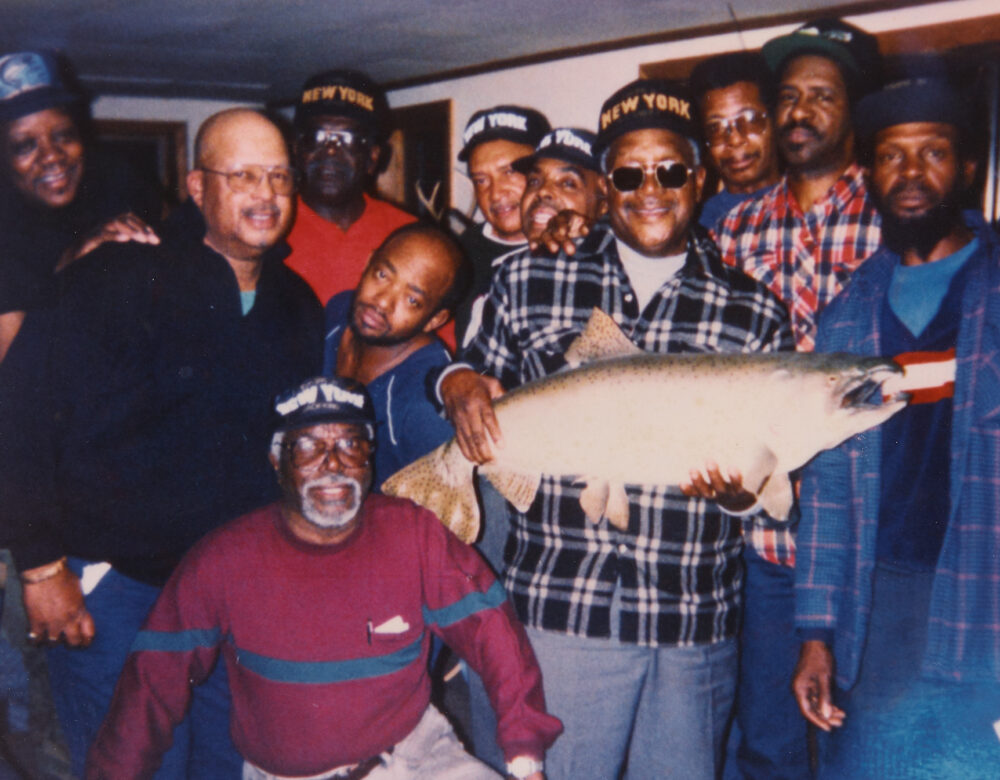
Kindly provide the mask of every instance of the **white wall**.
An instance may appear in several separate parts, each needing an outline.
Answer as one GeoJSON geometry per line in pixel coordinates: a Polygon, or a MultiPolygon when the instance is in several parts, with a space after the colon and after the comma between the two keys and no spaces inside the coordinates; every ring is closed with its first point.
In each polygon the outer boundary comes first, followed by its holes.
{"type": "MultiPolygon", "coordinates": [[[[758,48],[771,38],[790,31],[799,25],[789,25],[749,31],[741,37],[733,33],[644,46],[526,66],[396,91],[388,96],[393,107],[451,98],[453,111],[452,148],[455,155],[461,147],[461,136],[466,120],[478,109],[504,103],[530,106],[542,111],[554,126],[576,126],[595,130],[601,105],[616,89],[637,78],[641,64],[747,48],[758,48]]],[[[956,0],[906,9],[846,17],[847,21],[873,33],[996,14],[996,0],[956,0]]],[[[475,207],[471,185],[465,174],[465,166],[456,162],[452,172],[452,197],[454,206],[468,213],[475,207]]]]}
{"type": "MultiPolygon", "coordinates": [[[[742,36],[732,33],[643,46],[508,69],[390,92],[390,104],[395,107],[446,99],[452,100],[453,121],[451,143],[454,154],[461,148],[461,134],[470,115],[478,109],[506,102],[534,107],[546,114],[554,126],[594,127],[604,99],[621,86],[636,78],[641,64],[746,48],[759,48],[766,40],[795,28],[796,24],[749,31],[742,36]]],[[[102,97],[94,103],[95,118],[187,121],[190,160],[192,140],[199,124],[212,113],[233,104],[218,101],[113,97],[102,97]]],[[[996,0],[955,0],[910,8],[846,17],[851,22],[871,33],[996,14],[996,0]]],[[[475,204],[464,166],[456,163],[452,171],[452,204],[470,214],[475,204]]]]}

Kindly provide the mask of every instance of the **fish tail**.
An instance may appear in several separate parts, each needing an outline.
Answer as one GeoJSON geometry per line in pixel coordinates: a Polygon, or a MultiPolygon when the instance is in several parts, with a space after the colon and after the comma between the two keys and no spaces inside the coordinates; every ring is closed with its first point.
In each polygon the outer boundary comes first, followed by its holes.
{"type": "Polygon", "coordinates": [[[480,526],[480,512],[473,480],[474,465],[463,456],[456,442],[452,439],[389,477],[381,486],[382,492],[388,495],[407,498],[435,513],[445,526],[466,543],[472,543],[478,537],[480,526]]]}

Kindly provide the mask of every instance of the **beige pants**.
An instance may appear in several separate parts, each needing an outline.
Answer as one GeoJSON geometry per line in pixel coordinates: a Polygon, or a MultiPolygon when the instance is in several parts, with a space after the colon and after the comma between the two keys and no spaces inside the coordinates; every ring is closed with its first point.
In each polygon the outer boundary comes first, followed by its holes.
{"type": "MultiPolygon", "coordinates": [[[[447,720],[434,706],[429,705],[414,730],[395,746],[393,752],[385,757],[385,764],[372,769],[366,780],[496,780],[501,776],[465,751],[447,720]]],[[[271,774],[245,761],[242,780],[331,780],[345,773],[349,767],[338,768],[307,777],[288,777],[271,774]]]]}

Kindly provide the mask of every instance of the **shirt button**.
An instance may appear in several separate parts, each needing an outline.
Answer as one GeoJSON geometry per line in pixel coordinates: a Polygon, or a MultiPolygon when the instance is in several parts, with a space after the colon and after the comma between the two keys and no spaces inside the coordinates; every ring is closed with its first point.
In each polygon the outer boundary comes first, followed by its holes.
{"type": "Polygon", "coordinates": [[[634,295],[630,293],[626,293],[624,296],[624,300],[627,302],[632,302],[634,299],[634,295]]]}
{"type": "Polygon", "coordinates": [[[627,547],[624,543],[620,543],[617,548],[619,553],[625,555],[628,551],[627,547]]]}

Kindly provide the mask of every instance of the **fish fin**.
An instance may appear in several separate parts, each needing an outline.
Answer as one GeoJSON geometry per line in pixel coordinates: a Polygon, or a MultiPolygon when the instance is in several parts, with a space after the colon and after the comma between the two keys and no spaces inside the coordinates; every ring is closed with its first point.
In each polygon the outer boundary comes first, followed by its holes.
{"type": "Polygon", "coordinates": [[[480,512],[473,480],[474,464],[464,458],[454,438],[389,477],[381,486],[382,492],[388,495],[408,498],[436,514],[442,523],[466,543],[472,543],[478,537],[480,528],[480,512]]]}
{"type": "Polygon", "coordinates": [[[607,482],[596,480],[586,480],[586,485],[580,495],[579,502],[586,516],[592,523],[597,524],[604,516],[608,506],[609,494],[609,486],[607,482]]]}
{"type": "Polygon", "coordinates": [[[622,484],[618,483],[614,483],[609,486],[607,507],[605,515],[610,523],[620,530],[625,531],[628,529],[629,519],[629,505],[627,495],[622,484]]]}
{"type": "Polygon", "coordinates": [[[491,467],[488,463],[480,468],[482,475],[487,477],[500,494],[520,512],[526,512],[533,502],[537,493],[541,478],[540,474],[530,475],[505,469],[491,467]]]}
{"type": "Polygon", "coordinates": [[[600,309],[594,308],[583,332],[575,339],[566,352],[564,357],[571,368],[596,360],[640,354],[644,352],[631,341],[612,318],[600,309]]]}
{"type": "Polygon", "coordinates": [[[771,475],[759,493],[759,502],[763,509],[774,519],[780,521],[788,520],[793,500],[793,492],[790,480],[786,472],[782,471],[775,471],[771,475]]]}

